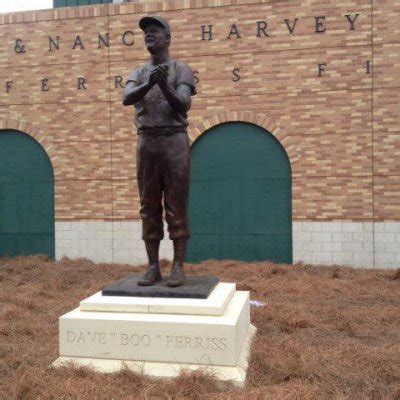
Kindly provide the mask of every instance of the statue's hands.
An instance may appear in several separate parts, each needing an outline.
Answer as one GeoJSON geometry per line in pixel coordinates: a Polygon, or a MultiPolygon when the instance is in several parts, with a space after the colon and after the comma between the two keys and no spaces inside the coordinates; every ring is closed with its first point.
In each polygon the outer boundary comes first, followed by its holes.
{"type": "Polygon", "coordinates": [[[149,84],[152,86],[156,85],[154,84],[158,84],[161,86],[165,86],[167,85],[168,73],[168,67],[165,65],[160,65],[153,69],[150,73],[149,80],[149,84]]]}
{"type": "Polygon", "coordinates": [[[167,85],[168,77],[168,66],[166,65],[161,65],[158,67],[159,73],[159,79],[158,83],[160,87],[164,87],[167,85]]]}
{"type": "Polygon", "coordinates": [[[158,68],[154,68],[150,73],[148,84],[152,87],[158,83],[159,79],[159,77],[158,68]]]}

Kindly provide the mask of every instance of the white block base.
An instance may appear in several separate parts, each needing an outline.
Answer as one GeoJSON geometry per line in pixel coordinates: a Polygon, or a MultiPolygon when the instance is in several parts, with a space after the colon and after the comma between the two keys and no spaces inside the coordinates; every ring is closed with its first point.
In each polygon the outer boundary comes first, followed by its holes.
{"type": "MultiPolygon", "coordinates": [[[[293,221],[293,263],[300,262],[322,265],[345,265],[361,268],[400,268],[400,221],[360,222],[338,220],[334,221],[293,221]]],[[[82,257],[87,258],[95,262],[125,263],[134,265],[147,264],[147,257],[144,244],[141,238],[142,223],[138,220],[124,221],[100,221],[82,220],[66,222],[57,220],[55,225],[56,235],[56,259],[58,260],[65,256],[72,258],[82,257]]],[[[160,258],[173,259],[173,247],[166,231],[165,238],[161,241],[160,258]]]]}
{"type": "Polygon", "coordinates": [[[201,370],[208,373],[222,381],[231,381],[236,387],[244,387],[248,365],[248,359],[250,355],[251,344],[257,329],[252,325],[250,325],[238,359],[237,365],[233,367],[227,366],[188,364],[172,363],[152,362],[117,360],[94,358],[66,357],[61,356],[51,365],[54,367],[60,367],[70,365],[88,367],[98,372],[105,373],[114,373],[124,369],[127,369],[131,371],[155,378],[172,378],[177,377],[182,371],[190,371],[201,370]]]}
{"type": "Polygon", "coordinates": [[[97,294],[81,302],[81,306],[59,318],[59,329],[60,357],[53,365],[58,366],[71,361],[79,365],[91,366],[99,371],[114,372],[126,367],[134,371],[155,377],[175,377],[183,370],[205,369],[221,380],[231,380],[237,385],[243,385],[246,375],[250,345],[255,329],[250,323],[249,291],[235,291],[235,284],[226,284],[220,283],[205,300],[181,299],[164,299],[102,296],[97,294]],[[82,305],[97,310],[82,310],[82,305]]]}

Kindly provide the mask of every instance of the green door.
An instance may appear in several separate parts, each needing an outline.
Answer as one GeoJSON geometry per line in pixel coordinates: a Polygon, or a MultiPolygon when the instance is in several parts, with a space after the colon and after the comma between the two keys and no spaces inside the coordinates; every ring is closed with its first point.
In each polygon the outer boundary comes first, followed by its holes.
{"type": "Polygon", "coordinates": [[[281,263],[292,263],[291,178],[290,163],[284,149],[274,137],[262,128],[248,123],[226,123],[213,128],[201,136],[193,145],[191,156],[191,186],[189,204],[190,229],[192,234],[187,253],[187,262],[197,262],[208,259],[234,259],[248,261],[270,260],[281,263]]]}
{"type": "Polygon", "coordinates": [[[0,256],[10,256],[39,254],[47,254],[53,258],[55,250],[54,217],[54,185],[53,170],[49,158],[39,143],[26,134],[16,131],[0,130],[0,256]]]}

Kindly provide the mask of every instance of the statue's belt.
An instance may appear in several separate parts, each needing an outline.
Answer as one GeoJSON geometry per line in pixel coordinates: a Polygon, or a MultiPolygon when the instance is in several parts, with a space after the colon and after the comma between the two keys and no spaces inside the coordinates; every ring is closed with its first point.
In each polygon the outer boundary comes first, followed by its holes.
{"type": "Polygon", "coordinates": [[[176,133],[186,133],[186,127],[182,126],[180,126],[175,127],[154,127],[148,128],[150,127],[142,128],[138,129],[138,133],[139,135],[150,136],[170,136],[176,133]]]}

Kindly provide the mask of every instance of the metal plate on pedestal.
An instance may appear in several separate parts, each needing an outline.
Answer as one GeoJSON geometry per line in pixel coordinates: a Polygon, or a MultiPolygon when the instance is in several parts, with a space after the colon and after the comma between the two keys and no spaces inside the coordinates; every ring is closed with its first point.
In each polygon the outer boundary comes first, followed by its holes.
{"type": "Polygon", "coordinates": [[[137,283],[142,276],[143,275],[131,275],[103,288],[102,293],[103,296],[119,296],[142,297],[184,298],[206,299],[219,282],[218,278],[214,276],[187,276],[185,284],[183,286],[175,287],[168,287],[165,280],[159,282],[152,286],[139,286],[137,283]]]}

